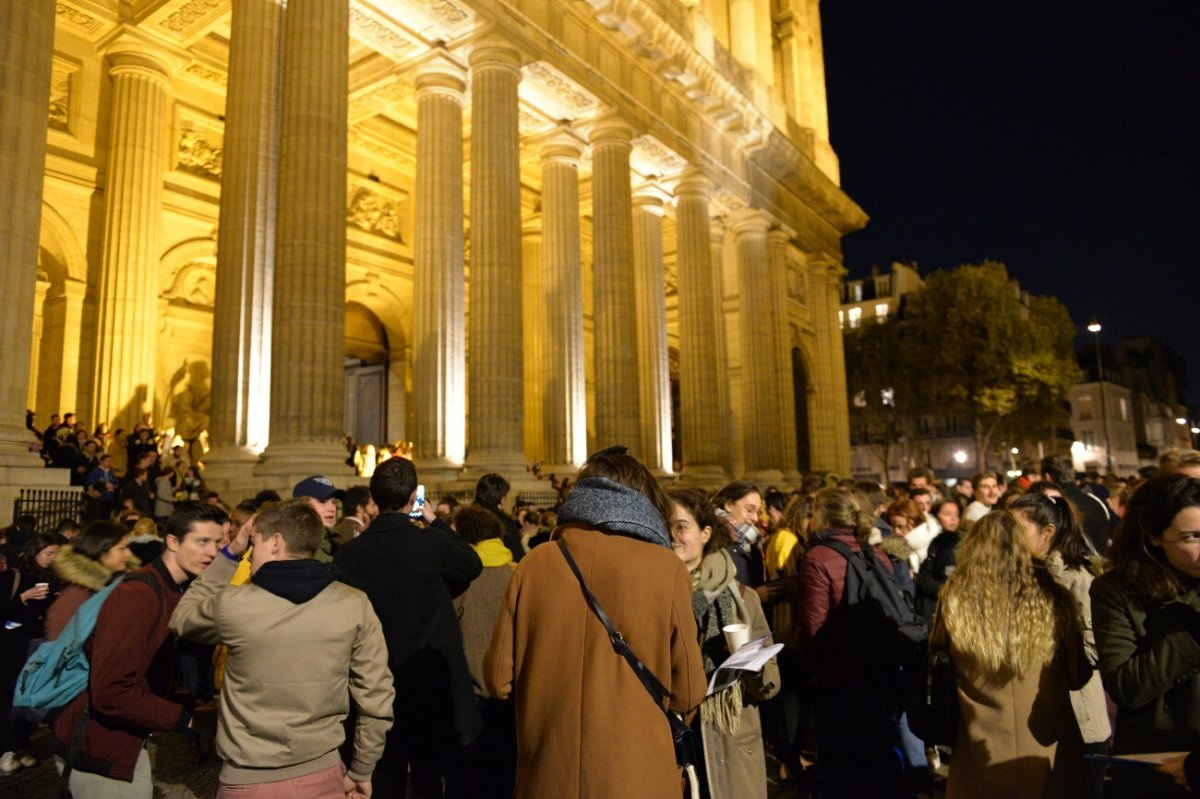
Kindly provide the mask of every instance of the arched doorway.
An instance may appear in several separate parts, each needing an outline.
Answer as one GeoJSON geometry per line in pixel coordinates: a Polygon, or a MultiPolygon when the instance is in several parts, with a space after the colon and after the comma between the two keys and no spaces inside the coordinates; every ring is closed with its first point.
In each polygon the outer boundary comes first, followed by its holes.
{"type": "Polygon", "coordinates": [[[373,444],[376,448],[387,443],[387,401],[389,350],[387,334],[378,317],[366,307],[356,302],[348,302],[345,313],[345,429],[357,444],[373,444]]]}
{"type": "Polygon", "coordinates": [[[809,396],[809,383],[803,354],[799,347],[794,347],[791,352],[792,360],[792,374],[794,393],[794,406],[796,437],[797,466],[802,474],[807,473],[811,467],[809,416],[808,410],[809,396]]]}

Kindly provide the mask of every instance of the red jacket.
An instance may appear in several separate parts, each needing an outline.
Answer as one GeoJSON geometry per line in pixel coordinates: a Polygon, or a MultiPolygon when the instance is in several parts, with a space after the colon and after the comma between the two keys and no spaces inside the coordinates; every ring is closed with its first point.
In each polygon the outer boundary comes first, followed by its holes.
{"type": "Polygon", "coordinates": [[[150,731],[184,731],[190,720],[191,710],[165,698],[171,671],[168,621],[182,594],[183,587],[176,583],[160,560],[138,570],[158,580],[158,592],[140,580],[127,580],[112,591],[101,609],[94,633],[84,648],[90,662],[90,688],[54,716],[52,749],[65,759],[85,705],[91,702],[91,713],[74,766],[76,770],[131,782],[136,761],[150,731]]]}
{"type": "MultiPolygon", "coordinates": [[[[805,553],[798,573],[799,589],[796,598],[795,614],[797,627],[797,645],[804,659],[812,666],[817,681],[823,683],[845,683],[867,678],[872,672],[856,662],[850,638],[863,632],[851,629],[847,622],[843,600],[848,563],[840,553],[828,546],[813,546],[805,553]]],[[[858,540],[848,529],[820,532],[821,537],[841,542],[857,552],[862,550],[858,540]]],[[[877,546],[873,546],[874,554],[889,572],[894,571],[890,558],[877,546]]]]}

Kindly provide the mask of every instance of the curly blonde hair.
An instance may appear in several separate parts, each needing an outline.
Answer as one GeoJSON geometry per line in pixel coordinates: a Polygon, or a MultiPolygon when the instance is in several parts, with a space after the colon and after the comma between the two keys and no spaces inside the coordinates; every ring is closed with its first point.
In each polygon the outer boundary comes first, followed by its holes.
{"type": "Polygon", "coordinates": [[[1059,634],[1058,625],[1072,621],[1074,612],[1044,568],[1037,567],[1020,522],[1009,512],[997,511],[988,514],[975,523],[965,536],[958,551],[955,569],[946,582],[941,595],[941,608],[946,630],[956,650],[971,660],[989,680],[1001,683],[1013,677],[1023,677],[1053,659],[1059,634]]]}

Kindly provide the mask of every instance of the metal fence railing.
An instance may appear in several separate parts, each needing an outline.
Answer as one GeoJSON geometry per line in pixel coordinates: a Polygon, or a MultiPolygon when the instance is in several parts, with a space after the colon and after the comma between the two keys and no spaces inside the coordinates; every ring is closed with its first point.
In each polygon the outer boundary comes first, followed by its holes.
{"type": "Polygon", "coordinates": [[[13,505],[12,524],[20,515],[29,514],[36,517],[38,531],[52,531],[62,519],[72,519],[78,522],[83,520],[85,508],[85,500],[82,488],[78,487],[38,489],[21,489],[19,494],[13,505]]]}

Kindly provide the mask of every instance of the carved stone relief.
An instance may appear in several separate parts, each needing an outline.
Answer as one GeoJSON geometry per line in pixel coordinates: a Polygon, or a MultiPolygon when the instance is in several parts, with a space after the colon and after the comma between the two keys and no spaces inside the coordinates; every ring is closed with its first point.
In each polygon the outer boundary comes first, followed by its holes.
{"type": "Polygon", "coordinates": [[[68,132],[70,127],[70,115],[72,96],[72,83],[73,73],[69,71],[61,71],[56,69],[52,72],[49,107],[49,127],[53,129],[68,132]]]}
{"type": "Polygon", "coordinates": [[[213,307],[215,300],[215,291],[216,269],[213,263],[206,261],[193,261],[183,265],[174,275],[170,285],[165,288],[161,296],[168,301],[175,300],[203,307],[213,307]]]}
{"type": "Polygon", "coordinates": [[[225,4],[227,0],[190,0],[159,22],[159,26],[179,35],[184,35],[192,28],[204,22],[208,18],[220,11],[225,4]]]}
{"type": "Polygon", "coordinates": [[[399,202],[363,187],[352,188],[347,215],[348,221],[361,229],[400,241],[401,208],[399,202]]]}
{"type": "Polygon", "coordinates": [[[206,178],[219,179],[221,174],[223,149],[220,142],[211,142],[206,133],[190,130],[181,131],[179,142],[177,164],[179,168],[187,172],[206,178]]]}
{"type": "Polygon", "coordinates": [[[95,33],[104,25],[103,21],[82,11],[67,5],[62,2],[56,2],[56,15],[90,34],[95,33]]]}

